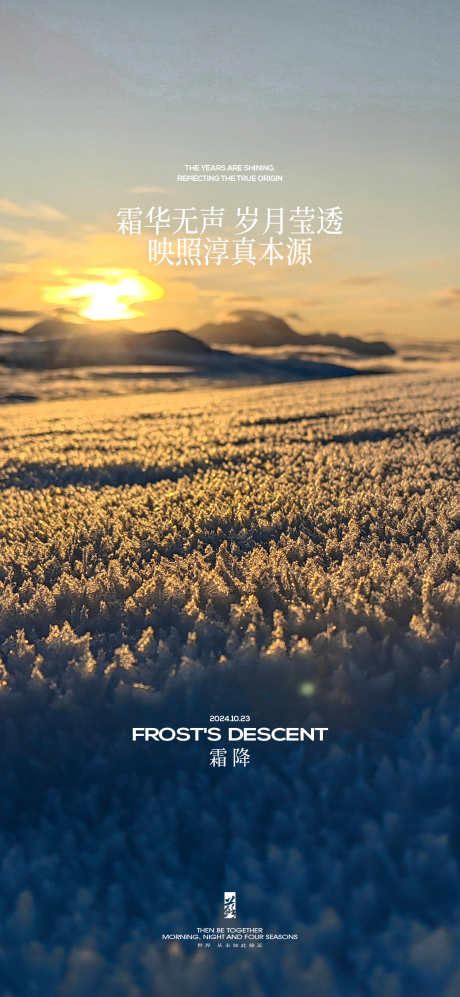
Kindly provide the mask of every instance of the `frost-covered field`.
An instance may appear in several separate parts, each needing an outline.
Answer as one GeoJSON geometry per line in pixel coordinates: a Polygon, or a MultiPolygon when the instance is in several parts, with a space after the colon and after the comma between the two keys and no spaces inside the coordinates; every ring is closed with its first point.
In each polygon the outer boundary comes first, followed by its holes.
{"type": "Polygon", "coordinates": [[[2,812],[0,866],[0,973],[2,997],[131,997],[183,995],[270,997],[405,997],[460,993],[460,791],[458,525],[456,374],[451,370],[228,390],[209,390],[4,407],[0,414],[0,489],[2,812]],[[130,743],[132,725],[207,726],[212,712],[251,714],[253,725],[329,726],[327,744],[256,746],[247,769],[211,771],[208,744],[155,746],[130,743]],[[161,933],[218,924],[224,889],[237,889],[241,923],[300,934],[298,944],[270,943],[263,950],[189,951],[160,943],[161,933]]]}

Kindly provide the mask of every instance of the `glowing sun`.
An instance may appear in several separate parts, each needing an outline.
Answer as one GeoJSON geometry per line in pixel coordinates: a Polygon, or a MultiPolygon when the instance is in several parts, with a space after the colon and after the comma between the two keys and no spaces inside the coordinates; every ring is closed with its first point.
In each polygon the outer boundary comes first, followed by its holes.
{"type": "Polygon", "coordinates": [[[98,278],[82,283],[74,278],[64,276],[61,270],[59,275],[64,277],[64,284],[58,287],[45,287],[43,296],[45,301],[61,306],[74,307],[80,316],[90,319],[107,321],[136,318],[144,313],[132,307],[135,304],[146,301],[158,300],[164,297],[165,292],[162,286],[134,271],[116,271],[98,269],[86,272],[88,276],[98,278]]]}

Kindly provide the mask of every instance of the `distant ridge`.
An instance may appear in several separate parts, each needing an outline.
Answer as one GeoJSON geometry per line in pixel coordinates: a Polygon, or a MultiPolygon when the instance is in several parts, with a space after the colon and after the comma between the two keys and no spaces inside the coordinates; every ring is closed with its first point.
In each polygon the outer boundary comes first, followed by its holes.
{"type": "Polygon", "coordinates": [[[177,352],[184,354],[208,354],[212,353],[211,347],[195,336],[188,334],[176,329],[167,329],[148,333],[132,334],[123,333],[122,337],[127,346],[131,345],[137,348],[156,351],[177,352]]]}
{"type": "Polygon", "coordinates": [[[251,310],[239,310],[231,313],[236,318],[218,323],[207,323],[194,330],[194,334],[207,343],[242,345],[254,347],[266,347],[288,345],[298,345],[305,338],[295,331],[282,319],[261,311],[251,310]]]}
{"type": "Polygon", "coordinates": [[[199,364],[215,354],[212,348],[195,337],[176,329],[167,329],[144,333],[133,333],[118,326],[104,324],[102,329],[92,323],[82,324],[51,318],[34,324],[18,338],[15,350],[9,353],[10,362],[24,366],[49,368],[115,364],[164,364],[169,365],[177,363],[199,364]]]}
{"type": "Polygon", "coordinates": [[[86,325],[78,323],[66,321],[56,318],[47,318],[35,323],[29,327],[24,331],[23,335],[28,338],[40,340],[61,339],[70,336],[79,336],[89,331],[86,325]]]}
{"type": "Polygon", "coordinates": [[[194,334],[207,343],[218,345],[235,345],[256,348],[265,348],[287,346],[331,346],[349,351],[357,355],[384,356],[395,354],[394,349],[384,341],[369,341],[350,336],[345,336],[335,332],[298,333],[283,319],[262,311],[252,310],[238,310],[231,313],[231,319],[220,323],[207,323],[194,330],[194,334]]]}
{"type": "Polygon", "coordinates": [[[93,323],[80,324],[56,318],[50,318],[39,321],[28,328],[23,334],[24,339],[45,342],[53,342],[69,340],[69,346],[81,347],[91,345],[91,354],[98,351],[105,352],[118,346],[123,349],[130,349],[144,353],[149,352],[178,352],[182,354],[201,353],[212,353],[211,347],[194,336],[175,329],[160,330],[144,333],[133,333],[122,328],[104,323],[101,327],[93,323]]]}
{"type": "Polygon", "coordinates": [[[262,311],[252,310],[238,310],[226,321],[218,323],[207,323],[194,330],[192,334],[175,329],[160,330],[144,333],[134,333],[109,323],[79,323],[51,317],[32,324],[21,336],[28,340],[47,343],[67,341],[72,342],[72,354],[90,343],[90,353],[94,354],[99,349],[105,353],[118,349],[144,355],[160,352],[177,353],[189,355],[209,353],[212,346],[244,346],[258,349],[291,346],[302,348],[313,346],[331,347],[362,356],[390,356],[396,351],[384,341],[366,340],[333,332],[298,333],[284,319],[262,311]]]}

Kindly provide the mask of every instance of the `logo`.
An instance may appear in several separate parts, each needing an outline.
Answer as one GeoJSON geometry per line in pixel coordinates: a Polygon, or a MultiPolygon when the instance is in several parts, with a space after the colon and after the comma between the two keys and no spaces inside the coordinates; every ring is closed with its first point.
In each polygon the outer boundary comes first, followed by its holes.
{"type": "Polygon", "coordinates": [[[236,918],[236,892],[224,892],[224,918],[236,918]]]}

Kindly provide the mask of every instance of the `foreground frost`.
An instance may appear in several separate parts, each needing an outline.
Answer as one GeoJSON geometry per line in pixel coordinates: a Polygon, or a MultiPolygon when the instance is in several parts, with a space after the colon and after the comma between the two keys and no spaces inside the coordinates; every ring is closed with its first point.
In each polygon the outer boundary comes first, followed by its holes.
{"type": "Polygon", "coordinates": [[[2,826],[0,973],[5,994],[95,995],[249,994],[393,997],[438,992],[454,997],[460,988],[459,827],[455,809],[460,740],[457,724],[459,667],[458,532],[460,510],[456,500],[456,397],[454,376],[418,374],[347,381],[44,405],[3,410],[0,423],[1,675],[5,819],[2,826]],[[261,748],[245,772],[210,773],[204,748],[132,746],[129,726],[167,718],[169,723],[206,725],[210,711],[251,713],[254,724],[320,722],[331,729],[328,746],[261,748]],[[243,922],[300,933],[298,946],[216,956],[161,947],[160,932],[215,924],[228,885],[237,890],[243,922]]]}

